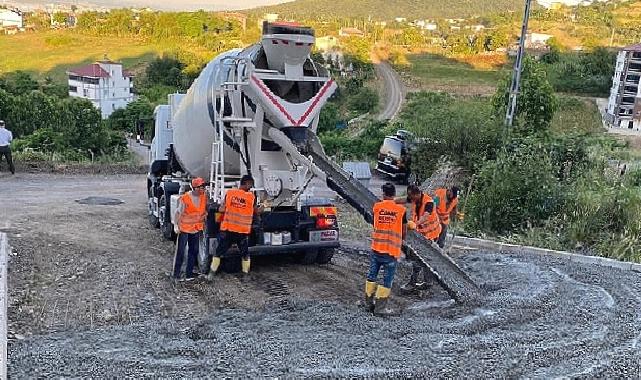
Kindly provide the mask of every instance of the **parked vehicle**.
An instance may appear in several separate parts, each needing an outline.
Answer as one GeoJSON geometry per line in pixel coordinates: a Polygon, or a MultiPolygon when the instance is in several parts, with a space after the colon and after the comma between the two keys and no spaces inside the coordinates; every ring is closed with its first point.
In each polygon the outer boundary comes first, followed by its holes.
{"type": "Polygon", "coordinates": [[[390,177],[396,181],[406,184],[415,182],[415,176],[411,171],[411,152],[414,147],[414,136],[411,132],[404,130],[398,130],[395,135],[385,137],[378,154],[376,170],[381,173],[390,177]]]}

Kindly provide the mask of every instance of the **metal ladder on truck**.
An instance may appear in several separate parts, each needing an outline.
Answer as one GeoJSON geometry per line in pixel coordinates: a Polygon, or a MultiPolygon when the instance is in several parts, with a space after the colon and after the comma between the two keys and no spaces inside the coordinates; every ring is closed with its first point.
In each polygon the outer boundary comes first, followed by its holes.
{"type": "Polygon", "coordinates": [[[247,60],[241,59],[230,58],[222,61],[216,73],[216,77],[223,66],[231,66],[230,72],[234,74],[230,81],[225,81],[218,89],[212,88],[212,98],[214,98],[216,139],[212,144],[210,174],[210,199],[219,204],[223,201],[227,190],[234,187],[240,179],[239,175],[226,174],[224,169],[225,159],[224,155],[225,135],[234,141],[237,134],[244,128],[252,127],[254,123],[253,119],[237,116],[235,103],[242,101],[240,94],[240,88],[249,84],[247,81],[240,77],[239,70],[239,64],[247,60]],[[231,108],[230,115],[226,116],[226,99],[230,100],[231,108]],[[219,103],[220,107],[216,107],[219,103]]]}

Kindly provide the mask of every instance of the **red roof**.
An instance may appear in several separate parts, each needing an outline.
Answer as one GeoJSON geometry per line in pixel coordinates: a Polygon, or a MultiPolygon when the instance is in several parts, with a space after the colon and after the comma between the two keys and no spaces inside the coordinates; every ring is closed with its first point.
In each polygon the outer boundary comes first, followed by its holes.
{"type": "Polygon", "coordinates": [[[641,43],[637,44],[631,45],[624,47],[624,49],[622,50],[627,51],[641,52],[641,43]]]}
{"type": "Polygon", "coordinates": [[[101,78],[106,78],[111,77],[109,73],[100,67],[100,65],[96,63],[68,70],[68,73],[73,74],[80,76],[86,77],[101,78]]]}
{"type": "Polygon", "coordinates": [[[123,76],[126,77],[134,77],[134,75],[131,71],[127,70],[123,70],[123,76]]]}

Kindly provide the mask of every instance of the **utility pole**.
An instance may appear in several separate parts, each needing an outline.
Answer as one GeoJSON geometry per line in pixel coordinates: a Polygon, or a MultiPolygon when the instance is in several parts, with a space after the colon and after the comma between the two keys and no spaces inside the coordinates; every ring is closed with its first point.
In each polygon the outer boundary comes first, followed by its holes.
{"type": "Polygon", "coordinates": [[[505,124],[508,129],[512,127],[517,107],[517,100],[520,88],[520,83],[523,61],[525,50],[525,44],[531,5],[531,0],[525,0],[525,9],[523,21],[518,50],[514,66],[513,74],[510,88],[509,99],[506,114],[505,124]]]}

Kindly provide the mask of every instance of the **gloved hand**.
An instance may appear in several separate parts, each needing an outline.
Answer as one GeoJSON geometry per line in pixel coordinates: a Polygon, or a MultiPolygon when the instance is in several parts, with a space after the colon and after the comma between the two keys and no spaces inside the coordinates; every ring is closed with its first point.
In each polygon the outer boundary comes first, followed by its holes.
{"type": "Polygon", "coordinates": [[[413,221],[409,221],[407,224],[407,228],[410,230],[415,230],[416,228],[416,223],[413,221]]]}
{"type": "Polygon", "coordinates": [[[458,221],[462,221],[464,220],[465,214],[462,212],[457,212],[456,215],[458,221]]]}

